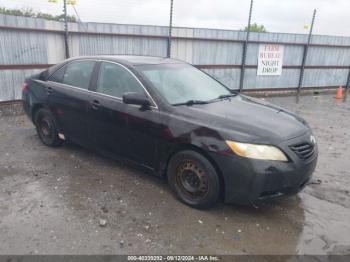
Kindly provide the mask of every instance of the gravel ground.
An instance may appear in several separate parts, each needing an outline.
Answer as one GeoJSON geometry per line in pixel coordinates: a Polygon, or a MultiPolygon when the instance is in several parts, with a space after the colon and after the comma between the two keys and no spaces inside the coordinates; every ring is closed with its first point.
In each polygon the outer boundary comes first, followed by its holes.
{"type": "Polygon", "coordinates": [[[32,123],[22,114],[0,114],[0,254],[350,254],[350,101],[336,103],[333,95],[303,96],[297,102],[295,97],[265,98],[305,117],[313,129],[319,144],[319,162],[314,175],[314,181],[321,180],[320,184],[311,184],[297,196],[256,207],[249,207],[221,204],[211,210],[201,211],[189,208],[175,199],[164,181],[133,168],[103,157],[74,145],[68,144],[56,149],[46,147],[39,141],[32,123]]]}

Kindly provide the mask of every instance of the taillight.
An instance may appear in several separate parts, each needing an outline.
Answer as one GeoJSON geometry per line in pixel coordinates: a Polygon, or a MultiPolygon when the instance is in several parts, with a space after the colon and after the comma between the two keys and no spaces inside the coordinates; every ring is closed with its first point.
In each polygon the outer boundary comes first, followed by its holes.
{"type": "Polygon", "coordinates": [[[23,82],[22,86],[22,90],[23,92],[27,92],[29,90],[28,87],[28,83],[27,82],[23,82]]]}

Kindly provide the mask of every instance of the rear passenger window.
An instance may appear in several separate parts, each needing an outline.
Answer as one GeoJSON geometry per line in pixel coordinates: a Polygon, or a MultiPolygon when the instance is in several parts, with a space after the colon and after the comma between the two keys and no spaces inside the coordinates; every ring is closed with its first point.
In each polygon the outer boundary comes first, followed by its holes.
{"type": "Polygon", "coordinates": [[[65,66],[61,68],[51,75],[48,80],[51,81],[55,82],[62,83],[63,78],[66,67],[65,66]]]}
{"type": "Polygon", "coordinates": [[[93,61],[74,61],[76,62],[72,62],[65,67],[62,83],[65,84],[85,89],[88,89],[92,73],[94,68],[95,62],[93,61]]]}

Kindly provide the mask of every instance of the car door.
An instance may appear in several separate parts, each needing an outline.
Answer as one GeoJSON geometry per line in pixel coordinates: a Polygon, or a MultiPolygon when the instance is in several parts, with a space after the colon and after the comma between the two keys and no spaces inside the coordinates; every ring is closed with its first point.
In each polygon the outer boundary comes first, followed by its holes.
{"type": "Polygon", "coordinates": [[[95,94],[91,97],[89,113],[91,119],[89,127],[91,139],[95,141],[96,148],[113,155],[117,155],[150,167],[153,166],[156,144],[154,137],[149,133],[153,131],[149,124],[151,122],[156,123],[159,116],[158,111],[154,106],[146,110],[141,109],[140,106],[124,104],[122,98],[123,94],[127,92],[139,92],[147,94],[141,83],[132,72],[121,64],[110,62],[101,62],[95,88],[95,94]],[[139,143],[141,139],[143,143],[139,143]]]}
{"type": "Polygon", "coordinates": [[[96,63],[95,61],[89,60],[77,60],[69,63],[58,70],[52,75],[49,78],[47,82],[48,104],[54,116],[66,137],[76,143],[83,145],[89,145],[89,138],[87,130],[87,112],[90,100],[90,93],[88,90],[96,63]]]}

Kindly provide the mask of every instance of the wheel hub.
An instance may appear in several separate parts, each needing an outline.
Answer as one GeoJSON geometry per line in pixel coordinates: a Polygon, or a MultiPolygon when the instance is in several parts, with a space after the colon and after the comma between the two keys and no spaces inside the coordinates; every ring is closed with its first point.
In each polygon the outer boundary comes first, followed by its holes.
{"type": "Polygon", "coordinates": [[[195,163],[191,161],[186,161],[178,166],[177,175],[177,182],[182,191],[188,195],[192,197],[203,197],[207,193],[208,189],[208,185],[206,176],[204,170],[195,163]]]}
{"type": "Polygon", "coordinates": [[[187,190],[191,192],[195,192],[198,188],[200,184],[200,179],[195,172],[187,170],[185,170],[183,175],[184,177],[184,186],[187,190]]]}
{"type": "Polygon", "coordinates": [[[43,136],[48,138],[51,137],[52,132],[51,131],[51,126],[49,122],[44,118],[40,121],[40,126],[41,132],[43,136]]]}

